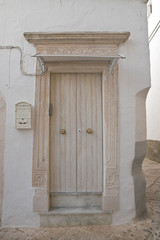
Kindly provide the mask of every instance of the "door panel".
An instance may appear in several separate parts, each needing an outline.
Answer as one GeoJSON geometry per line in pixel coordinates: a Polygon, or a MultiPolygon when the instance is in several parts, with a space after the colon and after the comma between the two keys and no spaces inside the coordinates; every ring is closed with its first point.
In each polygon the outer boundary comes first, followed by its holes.
{"type": "Polygon", "coordinates": [[[77,74],[77,128],[82,130],[81,132],[77,132],[77,192],[102,192],[102,114],[101,91],[101,74],[77,74]],[[90,135],[86,131],[89,127],[93,131],[90,135]]]}
{"type": "Polygon", "coordinates": [[[50,145],[51,167],[51,192],[76,192],[76,130],[77,132],[76,123],[76,74],[52,74],[51,79],[51,100],[53,111],[50,121],[50,145]],[[66,133],[61,135],[60,129],[65,129],[66,133]]]}
{"type": "Polygon", "coordinates": [[[52,74],[51,81],[51,101],[53,108],[53,112],[50,123],[50,148],[51,170],[51,192],[102,192],[102,113],[101,90],[101,74],[89,74],[91,73],[83,74],[70,74],[52,74]],[[66,129],[66,134],[60,134],[60,129],[66,129]],[[90,134],[86,132],[89,127],[93,132],[90,134]]]}

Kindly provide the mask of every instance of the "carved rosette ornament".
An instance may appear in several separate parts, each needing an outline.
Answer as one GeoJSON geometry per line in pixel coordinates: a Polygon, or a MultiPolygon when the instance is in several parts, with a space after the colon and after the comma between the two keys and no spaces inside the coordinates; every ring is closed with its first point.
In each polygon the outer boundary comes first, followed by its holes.
{"type": "MultiPolygon", "coordinates": [[[[97,71],[102,73],[103,111],[103,182],[102,205],[102,210],[111,210],[115,211],[119,209],[119,143],[119,107],[118,84],[118,68],[117,63],[114,68],[113,75],[109,74],[109,65],[99,62],[92,65],[92,63],[84,64],[83,62],[76,64],[74,62],[74,70],[89,68],[95,72],[97,71]]],[[[49,180],[50,176],[49,165],[49,116],[48,112],[50,97],[50,73],[63,70],[67,70],[67,66],[63,69],[63,66],[51,63],[46,63],[48,71],[42,76],[37,76],[36,80],[35,99],[34,131],[33,165],[32,176],[33,187],[35,187],[35,195],[33,201],[33,210],[37,212],[48,211],[50,206],[49,202],[50,198],[49,180]]],[[[127,32],[113,33],[109,32],[95,33],[82,32],[84,33],[25,33],[24,36],[29,42],[35,45],[37,53],[44,54],[62,56],[96,56],[100,57],[105,56],[113,56],[118,54],[118,45],[125,42],[128,38],[130,34],[127,32]]]]}

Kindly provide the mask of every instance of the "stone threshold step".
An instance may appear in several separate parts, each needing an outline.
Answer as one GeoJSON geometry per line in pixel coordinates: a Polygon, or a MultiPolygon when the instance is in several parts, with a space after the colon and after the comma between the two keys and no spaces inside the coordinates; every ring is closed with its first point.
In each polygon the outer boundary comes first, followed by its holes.
{"type": "Polygon", "coordinates": [[[40,226],[43,227],[56,227],[71,226],[90,225],[111,225],[112,219],[112,212],[110,211],[103,211],[99,208],[89,207],[91,208],[85,207],[77,207],[75,208],[55,208],[50,211],[46,213],[40,213],[40,226]]]}

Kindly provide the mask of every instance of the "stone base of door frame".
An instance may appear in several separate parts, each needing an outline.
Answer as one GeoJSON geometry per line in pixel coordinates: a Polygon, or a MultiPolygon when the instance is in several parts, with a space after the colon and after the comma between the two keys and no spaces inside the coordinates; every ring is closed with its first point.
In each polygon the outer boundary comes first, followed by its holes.
{"type": "Polygon", "coordinates": [[[58,227],[73,226],[92,225],[111,225],[112,221],[112,212],[110,211],[103,211],[98,208],[56,208],[53,210],[47,213],[41,213],[40,216],[40,227],[58,227]]]}
{"type": "Polygon", "coordinates": [[[104,211],[107,210],[112,211],[114,208],[114,211],[118,211],[119,209],[119,197],[116,196],[118,195],[112,196],[104,196],[103,194],[102,199],[102,208],[104,211]]]}
{"type": "Polygon", "coordinates": [[[33,198],[33,211],[36,212],[48,212],[50,207],[50,196],[48,195],[44,195],[38,194],[40,195],[35,195],[33,198]]]}

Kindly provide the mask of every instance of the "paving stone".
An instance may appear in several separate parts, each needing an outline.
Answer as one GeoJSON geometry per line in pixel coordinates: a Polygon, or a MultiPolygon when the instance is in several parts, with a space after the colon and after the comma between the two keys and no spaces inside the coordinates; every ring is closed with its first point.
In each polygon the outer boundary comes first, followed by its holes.
{"type": "Polygon", "coordinates": [[[143,169],[146,179],[147,184],[146,195],[146,203],[147,211],[141,219],[135,219],[129,224],[122,225],[118,226],[103,226],[105,225],[97,226],[84,226],[72,227],[50,228],[0,228],[0,240],[160,240],[160,174],[160,164],[147,160],[146,158],[143,164],[143,169]]]}

